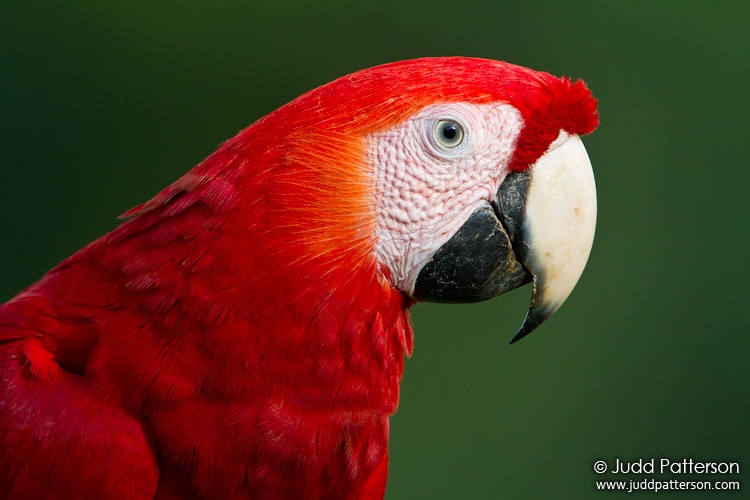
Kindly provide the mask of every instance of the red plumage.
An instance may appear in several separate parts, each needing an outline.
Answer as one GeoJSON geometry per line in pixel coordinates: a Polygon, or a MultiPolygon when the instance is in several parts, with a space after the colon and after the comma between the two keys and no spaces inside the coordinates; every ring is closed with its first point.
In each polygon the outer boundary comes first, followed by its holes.
{"type": "Polygon", "coordinates": [[[375,258],[375,208],[370,166],[365,155],[365,134],[397,124],[425,105],[442,101],[509,102],[522,112],[526,125],[519,140],[513,167],[520,170],[540,156],[560,129],[586,134],[597,125],[595,103],[583,84],[495,61],[463,58],[432,58],[391,64],[356,73],[311,91],[251,125],[152,200],[126,213],[123,225],[76,253],[0,309],[0,496],[61,498],[278,497],[381,498],[386,484],[388,417],[396,411],[404,357],[413,349],[408,310],[413,300],[390,286],[386,270],[375,258]]]}

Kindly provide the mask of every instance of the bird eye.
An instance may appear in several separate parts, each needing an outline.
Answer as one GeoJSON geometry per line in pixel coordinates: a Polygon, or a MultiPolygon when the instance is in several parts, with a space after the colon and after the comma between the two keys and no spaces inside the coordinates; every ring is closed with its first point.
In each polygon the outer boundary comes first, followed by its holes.
{"type": "Polygon", "coordinates": [[[464,131],[462,126],[456,121],[449,119],[439,120],[436,126],[435,133],[437,141],[443,146],[449,148],[453,148],[461,144],[464,136],[464,131]]]}

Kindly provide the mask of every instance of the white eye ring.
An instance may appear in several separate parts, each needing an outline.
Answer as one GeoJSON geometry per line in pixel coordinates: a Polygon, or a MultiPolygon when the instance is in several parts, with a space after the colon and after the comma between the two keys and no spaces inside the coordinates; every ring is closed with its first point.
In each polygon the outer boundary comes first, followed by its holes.
{"type": "Polygon", "coordinates": [[[440,119],[435,126],[435,137],[438,143],[444,147],[449,148],[454,148],[460,145],[465,137],[464,129],[460,123],[452,119],[440,119]]]}

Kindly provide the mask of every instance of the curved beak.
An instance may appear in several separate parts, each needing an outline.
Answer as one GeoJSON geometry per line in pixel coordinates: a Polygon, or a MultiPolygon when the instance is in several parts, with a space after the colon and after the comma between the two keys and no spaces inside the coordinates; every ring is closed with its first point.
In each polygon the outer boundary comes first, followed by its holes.
{"type": "Polygon", "coordinates": [[[560,308],[572,291],[583,271],[593,243],[597,210],[595,182],[590,161],[580,137],[562,132],[560,136],[537,162],[524,172],[509,174],[500,186],[494,203],[498,216],[511,240],[516,257],[533,279],[533,291],[530,306],[524,322],[511,342],[516,342],[530,333],[560,308]]]}
{"type": "Polygon", "coordinates": [[[511,343],[525,337],[557,311],[572,291],[584,269],[592,246],[596,221],[596,192],[592,168],[586,151],[579,137],[562,132],[545,154],[526,170],[508,174],[501,184],[493,200],[479,206],[456,233],[426,263],[418,274],[412,296],[418,300],[445,302],[475,302],[489,299],[533,281],[533,293],[525,321],[511,343]]]}

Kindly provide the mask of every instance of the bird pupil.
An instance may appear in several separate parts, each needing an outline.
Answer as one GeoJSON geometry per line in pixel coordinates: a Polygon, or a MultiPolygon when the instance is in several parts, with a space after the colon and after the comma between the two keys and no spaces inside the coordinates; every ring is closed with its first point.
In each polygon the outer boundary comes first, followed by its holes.
{"type": "Polygon", "coordinates": [[[457,127],[454,123],[449,125],[445,126],[443,130],[443,134],[445,138],[451,140],[455,138],[457,134],[457,127]]]}

